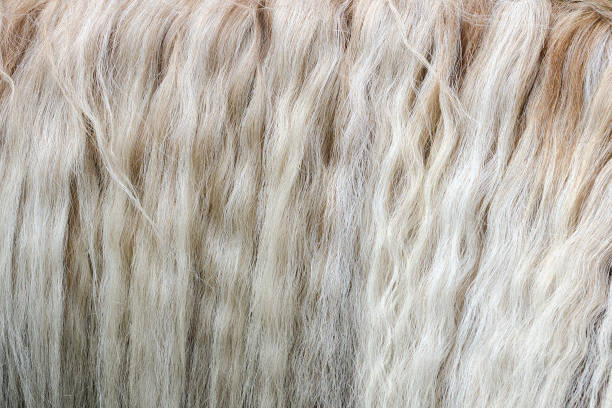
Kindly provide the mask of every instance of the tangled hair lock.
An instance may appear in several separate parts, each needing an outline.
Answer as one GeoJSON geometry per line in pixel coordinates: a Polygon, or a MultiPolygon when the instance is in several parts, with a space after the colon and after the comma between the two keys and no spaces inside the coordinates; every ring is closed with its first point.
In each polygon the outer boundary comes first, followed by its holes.
{"type": "Polygon", "coordinates": [[[0,407],[547,407],[612,407],[612,90],[612,2],[603,0],[0,0],[0,407]]]}

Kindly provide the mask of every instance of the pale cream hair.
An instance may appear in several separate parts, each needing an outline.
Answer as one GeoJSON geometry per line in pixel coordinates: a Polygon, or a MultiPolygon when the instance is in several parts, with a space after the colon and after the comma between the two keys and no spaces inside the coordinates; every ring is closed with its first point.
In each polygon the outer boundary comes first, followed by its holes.
{"type": "Polygon", "coordinates": [[[603,0],[0,0],[0,407],[538,407],[612,407],[612,76],[612,2],[603,0]]]}

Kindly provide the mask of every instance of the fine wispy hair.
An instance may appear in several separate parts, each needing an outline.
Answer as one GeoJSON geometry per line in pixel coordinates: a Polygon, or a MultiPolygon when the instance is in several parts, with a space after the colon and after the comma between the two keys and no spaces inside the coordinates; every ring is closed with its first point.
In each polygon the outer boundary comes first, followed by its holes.
{"type": "Polygon", "coordinates": [[[611,0],[0,0],[0,407],[590,407],[612,407],[612,4],[611,0]]]}

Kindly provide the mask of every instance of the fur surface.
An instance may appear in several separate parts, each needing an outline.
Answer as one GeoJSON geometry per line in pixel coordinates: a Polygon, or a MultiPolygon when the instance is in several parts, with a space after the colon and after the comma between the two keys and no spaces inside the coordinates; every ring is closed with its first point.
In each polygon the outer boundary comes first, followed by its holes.
{"type": "Polygon", "coordinates": [[[0,407],[180,407],[612,407],[612,292],[612,3],[608,0],[55,0],[0,0],[0,407]]]}

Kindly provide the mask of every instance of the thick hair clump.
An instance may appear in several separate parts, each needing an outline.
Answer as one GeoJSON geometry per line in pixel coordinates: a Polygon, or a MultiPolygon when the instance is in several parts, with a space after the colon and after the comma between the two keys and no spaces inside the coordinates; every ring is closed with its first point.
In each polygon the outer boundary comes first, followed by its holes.
{"type": "Polygon", "coordinates": [[[55,0],[0,0],[0,407],[542,407],[612,407],[612,72],[612,3],[608,0],[55,0]]]}

